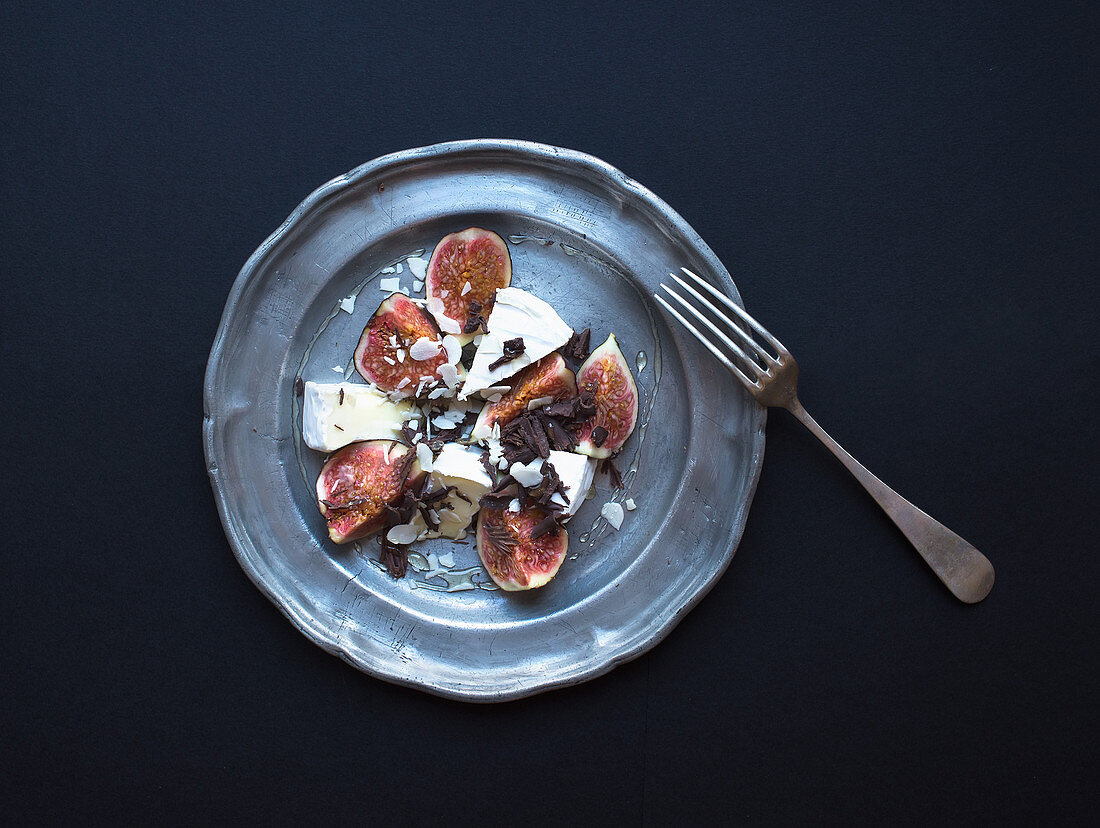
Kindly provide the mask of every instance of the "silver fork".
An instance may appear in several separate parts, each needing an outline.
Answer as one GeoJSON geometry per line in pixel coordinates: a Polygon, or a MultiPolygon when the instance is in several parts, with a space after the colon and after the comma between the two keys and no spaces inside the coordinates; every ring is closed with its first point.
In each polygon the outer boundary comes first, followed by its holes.
{"type": "Polygon", "coordinates": [[[798,365],[788,350],[771,334],[729,298],[687,268],[680,270],[708,292],[775,352],[775,357],[758,343],[748,331],[721,311],[689,283],[675,274],[668,275],[713,316],[714,321],[673,289],[662,283],[661,287],[693,316],[710,330],[727,351],[722,350],[661,296],[654,293],[655,298],[734,374],[761,405],[784,407],[818,437],[855,477],[899,528],[938,577],[957,598],[966,603],[977,603],[988,595],[994,583],[994,570],[988,559],[972,545],[903,498],[866,469],[824,431],[803,407],[797,396],[798,365]],[[723,332],[715,322],[724,325],[729,331],[723,332]],[[727,354],[736,356],[735,362],[727,354]]]}

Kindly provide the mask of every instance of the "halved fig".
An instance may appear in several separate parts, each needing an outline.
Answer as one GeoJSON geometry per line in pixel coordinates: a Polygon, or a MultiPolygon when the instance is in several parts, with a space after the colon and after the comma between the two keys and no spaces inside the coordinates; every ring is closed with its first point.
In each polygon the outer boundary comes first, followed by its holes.
{"type": "Polygon", "coordinates": [[[430,258],[426,272],[426,294],[428,306],[443,331],[458,336],[463,345],[471,341],[478,332],[461,333],[470,315],[472,302],[478,302],[481,307],[480,313],[486,320],[491,310],[496,290],[510,285],[512,272],[509,250],[503,239],[495,233],[481,228],[473,227],[444,237],[436,246],[430,258]]]}
{"type": "Polygon", "coordinates": [[[406,446],[386,439],[351,444],[333,454],[322,468],[316,484],[318,506],[328,525],[329,536],[333,542],[341,544],[370,535],[383,527],[385,518],[385,507],[400,500],[406,488],[418,485],[424,476],[413,452],[406,446]]]}
{"type": "Polygon", "coordinates": [[[580,425],[576,432],[579,443],[575,451],[596,458],[606,458],[617,452],[633,432],[637,420],[639,405],[637,388],[627,363],[612,332],[603,344],[593,351],[577,372],[578,389],[593,391],[597,408],[595,415],[580,425]]]}
{"type": "Polygon", "coordinates": [[[512,388],[497,402],[487,402],[483,407],[475,424],[472,434],[474,440],[483,439],[488,436],[494,423],[499,423],[502,427],[526,410],[531,401],[548,397],[556,400],[575,396],[577,392],[576,378],[560,354],[554,352],[527,366],[508,381],[512,388]]]}
{"type": "Polygon", "coordinates": [[[568,547],[568,535],[563,527],[557,526],[555,530],[536,539],[531,537],[535,529],[546,517],[546,513],[537,508],[526,508],[516,512],[495,508],[481,508],[478,514],[477,536],[477,549],[483,564],[496,584],[505,591],[521,591],[543,586],[555,576],[565,558],[568,547]]]}
{"type": "Polygon", "coordinates": [[[354,357],[357,370],[362,377],[385,391],[405,390],[407,396],[413,396],[423,376],[431,376],[433,381],[441,378],[439,368],[449,360],[438,329],[429,314],[402,293],[393,293],[379,305],[361,335],[354,357]],[[439,353],[421,360],[414,359],[411,352],[413,344],[423,338],[439,345],[439,353]]]}

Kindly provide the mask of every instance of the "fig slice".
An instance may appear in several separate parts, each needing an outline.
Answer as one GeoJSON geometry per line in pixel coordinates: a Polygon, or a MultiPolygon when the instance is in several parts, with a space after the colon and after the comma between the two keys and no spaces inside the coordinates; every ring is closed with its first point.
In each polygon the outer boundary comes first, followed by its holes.
{"type": "Polygon", "coordinates": [[[322,467],[316,485],[319,510],[326,520],[330,539],[339,544],[365,537],[384,527],[386,507],[399,501],[407,488],[418,485],[424,476],[414,453],[408,447],[390,440],[374,440],[350,444],[333,454],[322,467]]]}
{"type": "Polygon", "coordinates": [[[568,534],[562,526],[536,539],[531,537],[535,529],[548,515],[540,509],[532,507],[515,512],[497,508],[481,508],[478,513],[477,537],[477,550],[483,564],[495,583],[502,589],[508,591],[519,591],[537,588],[546,584],[556,575],[566,555],[568,547],[568,534]]]}
{"type": "Polygon", "coordinates": [[[635,428],[639,407],[638,391],[627,363],[612,332],[581,366],[577,373],[577,386],[582,391],[592,391],[597,409],[595,415],[582,423],[575,432],[579,442],[576,451],[598,459],[610,457],[622,447],[635,428]]]}
{"type": "Polygon", "coordinates": [[[384,391],[403,391],[407,397],[414,395],[423,376],[430,376],[434,381],[442,378],[440,367],[448,362],[447,352],[443,345],[439,331],[429,314],[402,293],[393,293],[379,305],[364,330],[355,351],[354,359],[358,374],[384,391]],[[438,345],[438,353],[420,360],[412,358],[414,353],[419,355],[423,346],[413,347],[421,338],[438,345]]]}
{"type": "Polygon", "coordinates": [[[485,439],[490,433],[494,422],[503,426],[527,410],[530,401],[548,397],[556,400],[577,396],[577,386],[575,376],[559,353],[554,352],[527,366],[508,382],[513,386],[498,402],[487,402],[483,407],[476,422],[471,436],[473,440],[485,439]]]}
{"type": "Polygon", "coordinates": [[[445,236],[436,246],[429,260],[425,277],[427,305],[443,331],[457,336],[463,345],[469,343],[479,331],[462,332],[471,312],[471,304],[477,301],[482,309],[477,312],[486,320],[491,310],[496,290],[510,285],[512,272],[510,253],[503,239],[495,233],[481,228],[473,227],[445,236]]]}

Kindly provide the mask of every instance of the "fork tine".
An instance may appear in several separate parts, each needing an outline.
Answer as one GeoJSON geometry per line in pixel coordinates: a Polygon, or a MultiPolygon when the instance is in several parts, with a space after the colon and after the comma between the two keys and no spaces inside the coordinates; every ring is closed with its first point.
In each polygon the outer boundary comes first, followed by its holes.
{"type": "MultiPolygon", "coordinates": [[[[742,360],[746,363],[747,368],[758,373],[766,373],[766,370],[753,359],[738,345],[734,342],[694,306],[662,282],[661,287],[695,317],[705,325],[731,350],[742,360]]],[[[677,279],[688,290],[709,310],[732,327],[736,333],[747,339],[746,335],[741,331],[728,319],[723,315],[707,300],[681,281],[677,279]]],[[[675,278],[674,274],[669,274],[675,278]]]]}
{"type": "Polygon", "coordinates": [[[681,267],[682,271],[691,277],[719,300],[739,317],[743,320],[781,355],[789,353],[782,343],[761,325],[743,309],[705,280],[685,267],[681,267]]]}
{"type": "MultiPolygon", "coordinates": [[[[778,362],[747,333],[711,302],[674,273],[669,273],[670,277],[674,279],[699,302],[741,338],[747,347],[763,361],[769,365],[778,365],[778,362]]],[[[754,367],[759,367],[756,360],[752,358],[730,340],[706,318],[701,316],[694,307],[689,305],[682,299],[673,293],[675,297],[707,325],[744,359],[748,360],[754,367]]]]}
{"type": "Polygon", "coordinates": [[[742,383],[751,388],[760,388],[756,380],[751,379],[727,358],[709,339],[704,336],[686,319],[660,295],[654,293],[654,298],[690,332],[703,345],[739,379],[742,383]]]}

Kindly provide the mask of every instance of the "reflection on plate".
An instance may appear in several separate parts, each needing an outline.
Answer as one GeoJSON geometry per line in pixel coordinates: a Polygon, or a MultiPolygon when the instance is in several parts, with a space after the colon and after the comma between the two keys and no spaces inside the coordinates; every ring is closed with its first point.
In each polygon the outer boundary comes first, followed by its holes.
{"type": "Polygon", "coordinates": [[[446,696],[485,701],[513,698],[591,678],[644,651],[661,639],[718,578],[734,554],[758,476],[763,452],[764,413],[693,341],[666,325],[650,296],[664,274],[685,265],[737,295],[727,272],[694,231],[663,202],[616,170],[589,155],[537,144],[503,140],[456,142],[397,153],[364,165],[316,190],[245,264],[231,292],[207,368],[204,441],[212,484],[229,540],[245,572],[308,637],[368,673],[446,696]],[[642,404],[638,427],[618,458],[627,488],[613,493],[600,475],[596,495],[570,523],[570,556],[552,583],[531,593],[505,594],[494,589],[472,546],[442,540],[416,546],[408,578],[395,582],[377,565],[377,538],[342,547],[329,542],[312,494],[322,456],[302,446],[295,378],[329,382],[354,375],[350,355],[369,316],[384,296],[377,282],[408,270],[446,233],[477,224],[507,238],[513,259],[513,283],[547,300],[574,328],[592,327],[594,342],[613,330],[634,366],[642,404]],[[617,532],[598,516],[603,502],[631,498],[637,505],[617,532]]]}

